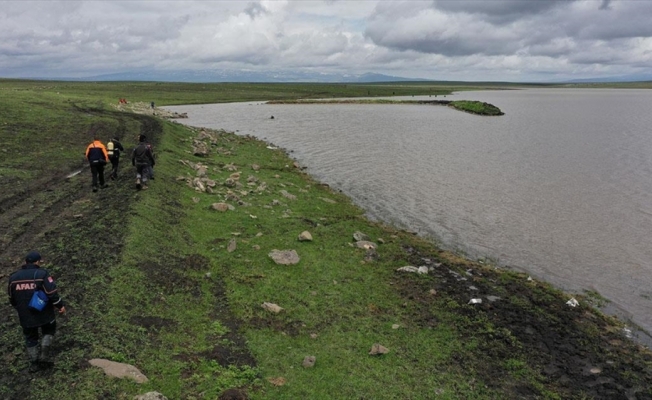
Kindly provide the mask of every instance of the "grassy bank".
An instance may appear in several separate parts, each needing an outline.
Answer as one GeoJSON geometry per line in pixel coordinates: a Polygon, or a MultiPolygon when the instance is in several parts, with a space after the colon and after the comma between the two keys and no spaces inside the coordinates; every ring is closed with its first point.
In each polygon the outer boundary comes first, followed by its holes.
{"type": "MultiPolygon", "coordinates": [[[[348,198],[313,180],[281,150],[265,142],[227,132],[192,129],[148,116],[114,111],[108,102],[117,88],[87,92],[84,83],[57,101],[58,89],[20,90],[20,98],[0,97],[0,114],[7,123],[0,131],[3,147],[12,149],[0,164],[3,213],[0,217],[2,227],[21,226],[3,237],[3,278],[32,247],[44,252],[69,304],[69,315],[59,320],[56,368],[29,377],[18,327],[10,308],[3,304],[2,357],[6,361],[0,383],[0,398],[50,398],[53,390],[60,399],[130,398],[155,389],[171,399],[228,398],[275,399],[319,399],[342,398],[387,399],[617,398],[627,395],[650,398],[651,354],[623,337],[621,323],[592,309],[589,298],[578,296],[580,307],[565,305],[571,296],[520,274],[482,265],[436,248],[433,243],[392,227],[370,222],[348,198]],[[122,133],[130,147],[136,134],[146,132],[157,150],[156,179],[147,191],[135,192],[131,168],[125,164],[123,177],[97,196],[90,193],[88,171],[50,186],[44,203],[36,180],[56,176],[57,168],[30,163],[36,156],[48,158],[63,171],[76,169],[91,126],[122,133]],[[145,384],[107,377],[86,361],[98,357],[136,365],[150,380],[145,384]],[[17,135],[68,144],[19,151],[17,135]],[[274,250],[295,250],[300,259],[297,264],[278,265],[268,255],[274,250]],[[403,266],[424,267],[428,274],[396,271],[403,266]],[[206,157],[192,154],[199,142],[210,150],[206,157]],[[374,343],[389,349],[387,354],[369,355],[374,343]],[[278,314],[264,309],[262,303],[273,303],[283,308],[278,314]],[[354,233],[367,234],[370,243],[357,244],[354,233]],[[301,366],[306,356],[316,356],[314,367],[301,366]],[[225,212],[212,209],[214,202],[230,206],[225,212]],[[311,233],[312,241],[297,240],[303,231],[311,233]],[[210,191],[197,190],[199,180],[210,191]],[[471,298],[481,298],[483,302],[469,305],[471,298]]],[[[177,85],[141,84],[151,90],[165,91],[173,103],[177,85]]],[[[275,86],[248,93],[246,100],[263,99],[275,86]]],[[[132,94],[129,98],[145,100],[151,93],[132,94]]],[[[196,95],[215,102],[216,93],[196,95]]],[[[274,95],[290,98],[297,89],[274,95]]]]}

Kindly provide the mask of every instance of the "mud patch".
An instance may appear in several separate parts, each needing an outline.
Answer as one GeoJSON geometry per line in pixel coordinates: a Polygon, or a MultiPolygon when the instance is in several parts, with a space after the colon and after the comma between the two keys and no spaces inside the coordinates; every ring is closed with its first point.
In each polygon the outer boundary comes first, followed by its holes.
{"type": "Polygon", "coordinates": [[[509,359],[527,359],[528,365],[540,374],[536,379],[540,383],[556,387],[568,398],[612,399],[621,398],[652,399],[652,391],[647,384],[652,374],[652,354],[637,352],[638,344],[624,340],[620,332],[607,329],[607,321],[592,310],[568,307],[562,293],[554,293],[537,283],[528,283],[525,277],[511,276],[472,264],[448,265],[437,262],[438,254],[428,254],[411,247],[404,247],[411,265],[428,265],[432,271],[425,277],[397,272],[393,284],[408,304],[409,318],[421,327],[435,327],[442,316],[436,310],[448,309],[463,318],[454,318],[459,336],[473,338],[478,344],[473,354],[454,354],[451,358],[452,368],[475,371],[487,386],[510,390],[515,398],[537,398],[545,394],[531,384],[510,381],[509,359]],[[475,297],[485,298],[482,304],[469,305],[469,300],[475,297]],[[501,298],[496,301],[487,301],[490,294],[501,298]]]}

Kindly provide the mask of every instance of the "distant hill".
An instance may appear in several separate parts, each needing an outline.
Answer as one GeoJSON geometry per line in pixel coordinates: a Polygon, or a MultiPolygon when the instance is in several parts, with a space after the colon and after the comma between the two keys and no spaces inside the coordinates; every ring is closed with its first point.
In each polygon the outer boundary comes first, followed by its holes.
{"type": "Polygon", "coordinates": [[[560,83],[616,83],[635,82],[639,82],[652,81],[652,74],[641,74],[637,75],[616,76],[597,78],[578,79],[568,80],[560,83]]]}
{"type": "Polygon", "coordinates": [[[362,83],[385,82],[428,81],[424,79],[407,78],[373,73],[366,73],[361,75],[290,71],[275,71],[263,72],[240,70],[203,70],[197,71],[182,70],[178,71],[138,71],[99,75],[73,80],[88,81],[148,81],[171,82],[206,83],[224,82],[275,83],[301,82],[310,83],[362,83]]]}

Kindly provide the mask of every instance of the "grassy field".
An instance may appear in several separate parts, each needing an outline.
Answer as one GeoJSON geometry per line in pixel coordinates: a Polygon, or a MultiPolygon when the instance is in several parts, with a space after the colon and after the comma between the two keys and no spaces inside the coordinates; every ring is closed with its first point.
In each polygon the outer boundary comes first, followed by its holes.
{"type": "Polygon", "coordinates": [[[59,320],[55,367],[29,375],[20,328],[11,306],[2,304],[0,399],[83,399],[131,399],[136,395],[155,390],[172,399],[505,399],[577,399],[652,398],[652,354],[624,337],[622,323],[591,308],[592,297],[577,296],[579,307],[565,305],[571,296],[524,275],[469,260],[437,248],[433,243],[391,226],[370,222],[348,198],[313,180],[280,149],[258,140],[228,132],[188,128],[156,117],[114,109],[117,98],[160,105],[226,101],[337,97],[400,94],[448,93],[451,88],[423,85],[370,85],[91,83],[0,81],[0,180],[1,276],[4,282],[30,249],[42,251],[70,312],[59,320]],[[129,150],[138,134],[147,134],[157,150],[156,178],[147,191],[135,191],[132,166],[123,158],[122,174],[108,189],[92,194],[88,169],[68,179],[66,175],[84,166],[81,154],[94,131],[106,139],[118,133],[129,150]],[[150,379],[145,383],[108,377],[87,362],[96,357],[134,365],[150,379]],[[279,265],[268,255],[275,250],[295,250],[300,259],[297,264],[279,265]],[[374,343],[389,349],[388,354],[369,355],[374,343]],[[405,266],[422,267],[428,274],[396,271],[405,266]],[[264,303],[275,303],[283,309],[276,314],[262,307],[264,303]],[[203,143],[210,154],[199,157],[194,148],[203,143]],[[317,358],[312,368],[301,365],[307,355],[317,358]],[[312,235],[312,241],[297,240],[304,230],[312,235]],[[226,211],[214,210],[214,203],[228,204],[226,211]],[[355,241],[360,232],[368,236],[368,243],[355,241]],[[469,304],[471,298],[481,298],[483,303],[469,304]]]}

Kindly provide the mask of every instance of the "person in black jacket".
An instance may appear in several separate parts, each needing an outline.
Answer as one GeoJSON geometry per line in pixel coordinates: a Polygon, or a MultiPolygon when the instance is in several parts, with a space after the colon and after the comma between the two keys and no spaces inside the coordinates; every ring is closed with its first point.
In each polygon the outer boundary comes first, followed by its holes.
{"type": "Polygon", "coordinates": [[[147,183],[149,176],[149,168],[154,166],[155,162],[151,148],[146,141],[146,136],[141,134],[139,137],[139,142],[132,152],[132,165],[136,167],[137,171],[137,176],[136,185],[137,189],[147,189],[147,183]]]}
{"type": "Polygon", "coordinates": [[[109,159],[112,165],[112,169],[111,173],[109,177],[113,180],[117,179],[118,175],[118,169],[120,154],[121,151],[124,152],[124,149],[120,142],[118,137],[114,137],[108,141],[107,146],[107,151],[109,159]]]}
{"type": "Polygon", "coordinates": [[[50,354],[50,350],[56,330],[55,308],[61,314],[66,312],[64,304],[58,293],[56,283],[47,270],[40,267],[41,261],[41,255],[35,251],[31,251],[25,258],[25,263],[20,270],[16,271],[9,277],[8,292],[10,303],[17,311],[25,339],[28,357],[30,361],[29,372],[37,372],[40,367],[39,362],[51,365],[52,361],[50,354]],[[48,298],[48,302],[42,311],[37,311],[29,307],[30,301],[36,289],[44,291],[48,298]],[[41,345],[39,353],[39,329],[42,335],[41,345]]]}

